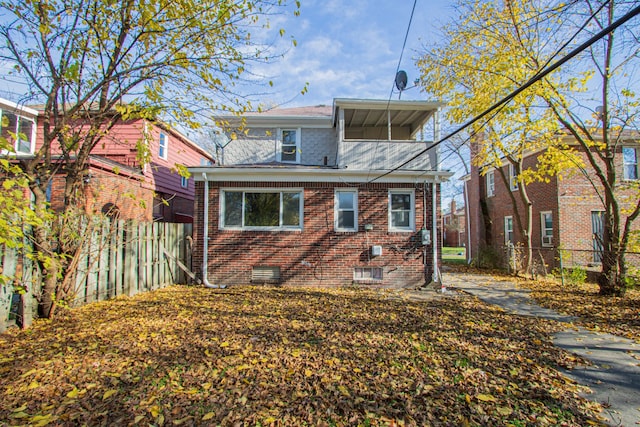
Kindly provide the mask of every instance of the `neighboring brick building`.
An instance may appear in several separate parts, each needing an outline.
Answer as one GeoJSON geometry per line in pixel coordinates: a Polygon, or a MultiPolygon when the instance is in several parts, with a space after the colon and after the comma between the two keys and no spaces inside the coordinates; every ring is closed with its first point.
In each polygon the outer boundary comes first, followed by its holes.
{"type": "Polygon", "coordinates": [[[448,210],[444,211],[442,217],[442,236],[443,246],[448,247],[462,247],[466,246],[467,239],[466,234],[466,215],[464,206],[460,207],[456,207],[456,201],[452,199],[448,210]]]}
{"type": "MultiPolygon", "coordinates": [[[[213,156],[179,133],[161,124],[140,119],[118,122],[92,151],[87,169],[84,173],[82,190],[84,207],[88,213],[100,212],[126,219],[152,220],[170,222],[192,222],[195,185],[192,179],[183,178],[177,173],[176,164],[191,166],[210,164],[214,162],[213,156]],[[137,155],[140,142],[148,144],[150,152],[150,162],[142,167],[137,155]]],[[[16,157],[30,157],[42,144],[42,129],[37,125],[38,111],[0,99],[0,114],[10,118],[8,127],[2,128],[2,135],[6,137],[17,127],[23,136],[26,128],[30,137],[28,141],[16,141],[16,157]]],[[[63,206],[64,177],[58,174],[51,182],[47,195],[53,209],[59,209],[63,206]]]]}
{"type": "Polygon", "coordinates": [[[332,108],[324,106],[278,110],[245,116],[246,128],[238,131],[240,118],[226,117],[227,132],[235,136],[224,150],[224,164],[210,167],[189,168],[196,181],[196,206],[194,224],[194,266],[201,268],[205,283],[211,286],[270,282],[301,285],[345,285],[356,283],[389,286],[418,286],[439,279],[436,262],[440,260],[439,199],[440,183],[452,174],[438,170],[438,154],[436,149],[428,150],[433,142],[418,139],[428,121],[436,119],[440,104],[420,101],[403,101],[336,99],[332,108]],[[413,162],[402,164],[422,152],[413,162]]]}
{"type": "MultiPolygon", "coordinates": [[[[527,185],[527,191],[533,207],[532,234],[532,246],[534,250],[534,263],[544,259],[547,269],[559,267],[559,248],[565,249],[570,258],[567,263],[587,266],[600,263],[602,227],[604,206],[590,181],[598,182],[586,159],[585,152],[580,152],[587,169],[583,173],[577,170],[565,171],[559,176],[549,177],[548,182],[534,182],[527,185]]],[[[489,169],[483,171],[477,166],[472,166],[472,173],[465,177],[465,196],[469,206],[470,260],[477,258],[486,247],[492,247],[500,254],[504,253],[503,249],[509,240],[516,245],[522,244],[522,237],[516,223],[516,216],[509,193],[518,191],[517,181],[508,179],[509,184],[505,185],[497,170],[489,169]]],[[[640,147],[636,140],[627,140],[618,147],[620,184],[635,184],[638,179],[638,158],[640,147]]],[[[543,152],[531,153],[524,160],[523,169],[536,167],[538,158],[543,152]]],[[[519,196],[515,194],[519,212],[523,212],[523,206],[519,196]]],[[[508,164],[502,168],[507,177],[512,176],[510,168],[508,164]]],[[[636,222],[635,229],[640,228],[636,222]]]]}

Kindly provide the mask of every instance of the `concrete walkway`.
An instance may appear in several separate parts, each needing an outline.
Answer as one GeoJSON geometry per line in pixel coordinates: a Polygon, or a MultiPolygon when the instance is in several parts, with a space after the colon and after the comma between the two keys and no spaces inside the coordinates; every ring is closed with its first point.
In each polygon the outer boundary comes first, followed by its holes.
{"type": "Polygon", "coordinates": [[[530,296],[528,290],[520,289],[513,283],[509,282],[496,281],[489,276],[452,272],[443,272],[443,283],[447,288],[460,290],[476,296],[485,302],[502,307],[505,311],[524,316],[534,316],[566,323],[568,328],[553,337],[555,345],[589,360],[594,364],[562,371],[569,377],[581,384],[588,386],[594,392],[584,397],[603,404],[605,410],[602,415],[606,417],[610,425],[629,427],[640,425],[640,345],[630,340],[609,334],[590,331],[572,324],[577,318],[563,315],[537,305],[530,296]]]}

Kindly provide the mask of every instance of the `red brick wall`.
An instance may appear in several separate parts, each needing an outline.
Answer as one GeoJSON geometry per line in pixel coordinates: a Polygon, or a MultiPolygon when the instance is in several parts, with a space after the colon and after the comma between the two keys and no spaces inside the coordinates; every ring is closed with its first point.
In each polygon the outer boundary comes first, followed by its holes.
{"type": "MultiPolygon", "coordinates": [[[[88,183],[83,184],[80,190],[86,196],[78,198],[84,201],[84,207],[87,213],[100,213],[105,205],[109,203],[115,205],[120,213],[120,219],[134,219],[144,221],[152,221],[152,211],[153,191],[142,187],[140,181],[134,178],[118,175],[93,168],[89,170],[91,177],[88,183]]],[[[63,175],[56,175],[53,180],[51,188],[51,207],[58,212],[63,207],[64,179],[63,175]]]]}
{"type": "MultiPolygon", "coordinates": [[[[354,267],[383,267],[383,280],[372,283],[387,286],[418,286],[430,281],[432,272],[432,246],[421,246],[419,231],[422,227],[425,213],[427,217],[427,228],[431,229],[431,193],[428,185],[426,212],[423,206],[423,190],[410,185],[367,184],[358,188],[358,232],[334,232],[334,188],[344,185],[298,182],[274,185],[250,183],[210,182],[209,187],[209,230],[208,279],[211,283],[229,285],[250,283],[253,266],[279,266],[283,283],[295,285],[352,285],[354,267]],[[251,187],[304,188],[304,229],[300,231],[235,231],[218,229],[219,191],[220,187],[251,187]],[[416,232],[388,233],[388,188],[415,188],[416,216],[416,232]],[[383,245],[383,255],[378,257],[369,256],[371,245],[383,245]],[[373,224],[373,231],[364,232],[364,224],[373,224]],[[424,263],[426,251],[426,270],[424,263]]],[[[196,193],[194,228],[194,268],[199,272],[202,267],[202,246],[203,226],[202,219],[203,182],[197,182],[196,193]]]]}

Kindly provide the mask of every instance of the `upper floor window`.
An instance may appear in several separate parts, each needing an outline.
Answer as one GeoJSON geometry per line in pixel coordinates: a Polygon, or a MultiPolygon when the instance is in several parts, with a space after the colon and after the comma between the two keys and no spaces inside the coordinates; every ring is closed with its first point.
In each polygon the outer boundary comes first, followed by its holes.
{"type": "Polygon", "coordinates": [[[623,177],[626,180],[637,180],[639,175],[638,172],[638,152],[636,148],[630,147],[623,147],[622,151],[623,155],[623,162],[624,166],[623,177]]]}
{"type": "Polygon", "coordinates": [[[280,131],[280,162],[299,163],[300,159],[300,129],[284,129],[280,131]]]}
{"type": "Polygon", "coordinates": [[[33,144],[34,140],[34,135],[35,126],[34,121],[17,115],[11,112],[0,110],[0,123],[1,135],[8,143],[12,144],[16,153],[29,154],[33,152],[34,148],[33,144]]]}
{"type": "Polygon", "coordinates": [[[181,176],[181,187],[186,188],[188,187],[188,179],[187,177],[181,176]]]}
{"type": "Polygon", "coordinates": [[[166,160],[168,157],[168,136],[164,133],[161,132],[159,136],[159,147],[158,156],[161,158],[166,160]]]}
{"type": "Polygon", "coordinates": [[[413,231],[415,228],[415,205],[414,192],[411,190],[389,190],[389,231],[413,231]]]}
{"type": "Polygon", "coordinates": [[[491,197],[495,195],[495,178],[494,171],[492,170],[486,173],[486,187],[487,197],[491,197]]]}
{"type": "Polygon", "coordinates": [[[303,207],[303,190],[284,190],[280,191],[268,190],[223,190],[221,200],[221,210],[220,227],[231,229],[275,230],[280,229],[302,229],[303,207]]]}
{"type": "Polygon", "coordinates": [[[553,242],[553,227],[552,214],[550,211],[540,212],[541,222],[541,242],[543,247],[552,246],[553,242]]]}
{"type": "Polygon", "coordinates": [[[334,227],[336,231],[358,231],[358,222],[357,224],[358,213],[357,190],[351,189],[340,189],[335,191],[335,200],[334,204],[335,208],[334,217],[334,227]]]}
{"type": "Polygon", "coordinates": [[[518,189],[518,178],[515,170],[515,166],[511,163],[509,163],[509,179],[510,191],[514,191],[518,189]]]}
{"type": "Polygon", "coordinates": [[[511,243],[513,244],[514,243],[513,222],[513,217],[511,216],[505,216],[504,219],[504,230],[505,244],[511,243]]]}

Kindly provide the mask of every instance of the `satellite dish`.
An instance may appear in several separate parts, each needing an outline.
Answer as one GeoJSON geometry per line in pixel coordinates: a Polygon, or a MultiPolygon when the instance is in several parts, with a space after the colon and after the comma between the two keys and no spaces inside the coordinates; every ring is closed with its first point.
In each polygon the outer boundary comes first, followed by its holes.
{"type": "Polygon", "coordinates": [[[407,77],[407,73],[405,71],[401,70],[397,72],[395,79],[395,84],[397,89],[401,92],[406,88],[408,79],[407,77]]]}

